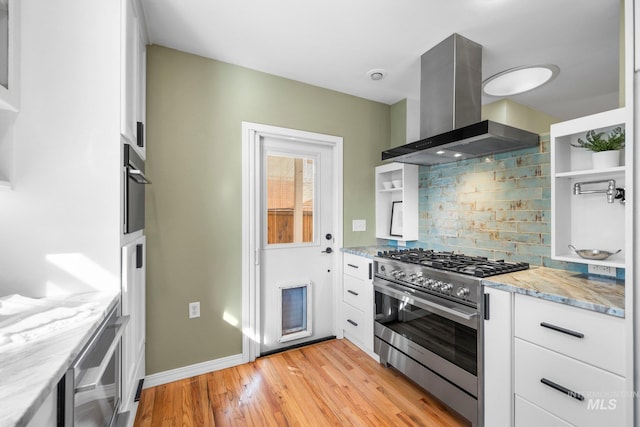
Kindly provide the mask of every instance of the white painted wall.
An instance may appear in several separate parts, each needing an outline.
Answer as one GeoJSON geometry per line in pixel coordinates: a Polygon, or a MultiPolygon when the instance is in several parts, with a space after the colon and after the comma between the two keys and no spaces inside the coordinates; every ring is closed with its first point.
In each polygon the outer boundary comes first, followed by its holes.
{"type": "Polygon", "coordinates": [[[119,287],[120,255],[120,146],[119,123],[120,101],[120,1],[54,0],[30,0],[22,2],[21,29],[21,110],[15,120],[13,131],[13,190],[0,189],[0,296],[12,293],[41,296],[64,292],[119,287]]]}

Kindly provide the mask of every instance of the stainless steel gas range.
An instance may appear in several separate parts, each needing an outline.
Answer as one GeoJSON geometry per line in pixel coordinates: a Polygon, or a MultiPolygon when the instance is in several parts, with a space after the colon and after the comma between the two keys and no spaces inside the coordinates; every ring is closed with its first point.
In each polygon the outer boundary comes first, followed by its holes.
{"type": "Polygon", "coordinates": [[[375,297],[374,350],[383,365],[394,367],[468,420],[475,426],[483,425],[482,367],[483,341],[483,304],[481,278],[530,268],[527,263],[510,263],[448,252],[438,252],[421,249],[405,249],[378,253],[374,260],[374,283],[375,297]]]}

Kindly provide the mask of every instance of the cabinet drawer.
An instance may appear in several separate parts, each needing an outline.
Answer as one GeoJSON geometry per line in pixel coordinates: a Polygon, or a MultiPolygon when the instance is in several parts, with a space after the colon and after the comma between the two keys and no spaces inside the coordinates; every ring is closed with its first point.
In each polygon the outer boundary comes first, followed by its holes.
{"type": "Polygon", "coordinates": [[[372,260],[368,258],[347,253],[345,253],[343,257],[343,263],[344,261],[343,269],[344,274],[363,280],[372,280],[372,260]]]}
{"type": "Polygon", "coordinates": [[[373,302],[373,286],[371,282],[365,281],[344,275],[343,292],[343,300],[358,309],[366,313],[372,312],[373,302]]]}
{"type": "Polygon", "coordinates": [[[367,316],[361,311],[343,302],[343,323],[342,327],[345,333],[348,333],[350,337],[352,337],[364,345],[369,349],[373,349],[373,319],[367,316]]]}
{"type": "Polygon", "coordinates": [[[625,368],[624,319],[523,295],[517,293],[515,311],[515,336],[574,358],[594,365],[625,377],[625,368]]]}
{"type": "Polygon", "coordinates": [[[625,380],[621,377],[560,354],[516,338],[515,343],[515,393],[568,422],[582,426],[626,426],[625,419],[625,380]]]}
{"type": "Polygon", "coordinates": [[[538,427],[542,426],[549,427],[571,427],[571,424],[568,423],[552,414],[516,395],[515,398],[515,427],[538,427]]]}

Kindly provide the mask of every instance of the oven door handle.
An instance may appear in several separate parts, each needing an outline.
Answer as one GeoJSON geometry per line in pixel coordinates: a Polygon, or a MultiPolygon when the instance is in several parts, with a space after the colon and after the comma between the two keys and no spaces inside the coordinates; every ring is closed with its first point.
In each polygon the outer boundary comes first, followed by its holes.
{"type": "Polygon", "coordinates": [[[76,384],[75,391],[77,393],[92,390],[96,388],[106,369],[116,348],[120,343],[120,339],[131,316],[122,316],[113,324],[106,327],[109,328],[117,328],[113,339],[109,346],[109,347],[99,365],[94,367],[88,368],[80,383],[76,384]]]}
{"type": "Polygon", "coordinates": [[[374,289],[382,293],[392,297],[397,298],[408,303],[433,312],[451,320],[464,320],[466,324],[477,329],[477,326],[469,323],[474,322],[478,316],[478,312],[464,312],[451,307],[448,307],[438,303],[413,295],[408,291],[398,287],[391,283],[380,284],[378,283],[374,285],[374,289]]]}
{"type": "Polygon", "coordinates": [[[128,176],[138,183],[139,184],[151,184],[151,181],[144,175],[142,171],[138,169],[128,168],[128,176]]]}

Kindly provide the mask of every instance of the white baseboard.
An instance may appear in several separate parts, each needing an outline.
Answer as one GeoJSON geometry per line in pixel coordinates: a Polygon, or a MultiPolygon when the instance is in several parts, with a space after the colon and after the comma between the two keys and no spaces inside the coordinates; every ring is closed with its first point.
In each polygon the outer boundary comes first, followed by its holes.
{"type": "Polygon", "coordinates": [[[243,363],[243,358],[241,354],[226,357],[183,367],[146,376],[144,382],[143,388],[145,389],[180,380],[231,367],[239,365],[243,363]]]}

